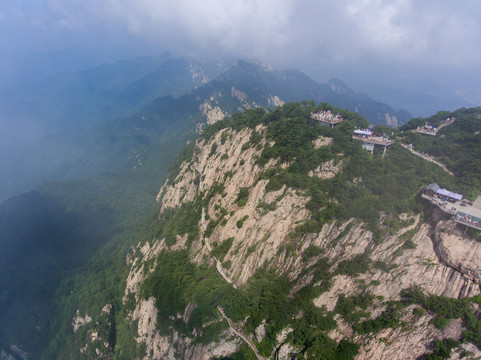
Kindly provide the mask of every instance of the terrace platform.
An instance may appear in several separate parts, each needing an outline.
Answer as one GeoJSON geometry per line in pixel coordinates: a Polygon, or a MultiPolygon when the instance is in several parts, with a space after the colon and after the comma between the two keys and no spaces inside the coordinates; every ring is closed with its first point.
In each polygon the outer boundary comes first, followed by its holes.
{"type": "Polygon", "coordinates": [[[420,133],[427,135],[436,136],[440,129],[453,123],[456,119],[457,118],[453,117],[451,118],[447,118],[446,120],[442,121],[440,125],[436,128],[432,126],[430,126],[426,123],[423,127],[419,127],[410,131],[420,133]]]}
{"type": "Polygon", "coordinates": [[[354,140],[362,141],[363,143],[363,149],[370,151],[372,156],[374,149],[375,145],[383,146],[384,147],[383,156],[384,157],[386,150],[386,148],[394,143],[394,141],[389,139],[385,137],[374,136],[370,135],[360,134],[353,133],[352,138],[354,140]]]}
{"type": "Polygon", "coordinates": [[[435,196],[431,196],[423,193],[421,196],[422,198],[427,200],[444,212],[454,216],[454,221],[461,224],[481,231],[481,209],[471,205],[467,204],[464,200],[452,202],[445,201],[435,196]]]}
{"type": "Polygon", "coordinates": [[[333,127],[338,124],[344,121],[344,119],[338,114],[334,114],[329,110],[327,111],[323,111],[312,113],[311,112],[310,119],[312,123],[317,122],[321,125],[326,126],[333,127]]]}

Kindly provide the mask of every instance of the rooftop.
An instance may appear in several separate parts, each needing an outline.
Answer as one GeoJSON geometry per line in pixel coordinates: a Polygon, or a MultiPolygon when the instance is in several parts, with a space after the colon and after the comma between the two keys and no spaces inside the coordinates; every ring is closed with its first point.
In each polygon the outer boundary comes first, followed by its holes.
{"type": "Polygon", "coordinates": [[[433,183],[429,184],[426,188],[426,190],[432,190],[433,192],[437,192],[440,188],[440,186],[439,185],[435,183],[433,183]]]}

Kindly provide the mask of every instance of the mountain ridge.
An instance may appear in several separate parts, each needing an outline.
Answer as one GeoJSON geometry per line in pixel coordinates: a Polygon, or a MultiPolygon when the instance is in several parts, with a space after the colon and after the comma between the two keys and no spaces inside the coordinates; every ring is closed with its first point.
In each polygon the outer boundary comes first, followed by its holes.
{"type": "Polygon", "coordinates": [[[253,108],[207,127],[197,141],[192,141],[178,157],[157,197],[158,202],[138,235],[129,240],[117,266],[122,272],[121,288],[114,284],[117,294],[95,290],[95,274],[85,275],[78,284],[89,297],[88,301],[79,294],[68,294],[65,326],[72,327],[72,317],[77,328],[59,353],[74,358],[101,356],[109,358],[148,359],[173,358],[177,355],[196,359],[205,357],[248,358],[253,355],[240,337],[230,332],[231,323],[256,346],[260,356],[287,358],[293,353],[305,358],[386,358],[401,353],[415,356],[439,354],[439,346],[454,347],[456,355],[468,350],[477,356],[481,354],[474,344],[480,344],[471,310],[479,294],[479,276],[472,272],[473,264],[463,253],[476,253],[479,245],[470,231],[463,240],[463,230],[456,227],[438,210],[423,202],[417,195],[420,186],[433,177],[455,190],[463,184],[436,165],[414,156],[397,144],[389,148],[384,158],[376,150],[372,158],[350,135],[356,126],[365,126],[367,122],[357,114],[341,111],[345,121],[334,129],[309,125],[310,112],[323,110],[309,102],[285,105],[269,112],[253,108]],[[450,314],[430,302],[448,307],[453,304],[463,311],[450,314]],[[116,343],[109,340],[114,322],[118,331],[116,343]],[[225,322],[218,306],[231,322],[225,322]],[[416,285],[429,294],[418,293],[416,285]],[[222,272],[235,286],[224,280],[222,272]]]}
{"type": "MultiPolygon", "coordinates": [[[[468,275],[471,270],[450,267],[446,254],[454,254],[456,247],[475,253],[480,244],[470,239],[463,244],[462,231],[443,219],[443,215],[435,209],[419,213],[419,209],[387,210],[382,204],[385,214],[360,215],[358,211],[343,215],[335,206],[341,190],[326,194],[328,200],[320,198],[322,217],[316,220],[313,189],[306,191],[309,186],[289,172],[297,160],[287,157],[285,167],[273,149],[285,133],[272,132],[266,126],[277,127],[277,122],[290,122],[292,127],[297,126],[302,109],[287,105],[283,108],[288,119],[277,118],[281,111],[268,114],[251,111],[231,122],[220,122],[193,146],[158,194],[160,217],[151,235],[139,244],[130,257],[132,265],[127,281],[125,299],[134,296],[136,300],[131,310],[133,319],[138,321],[137,341],[145,344],[145,358],[173,358],[174,354],[190,358],[217,357],[236,358],[240,353],[249,356],[241,341],[219,324],[220,337],[210,342],[195,342],[203,323],[198,317],[201,313],[206,324],[217,324],[215,312],[206,309],[219,303],[238,329],[249,335],[261,356],[287,358],[293,354],[310,358],[341,358],[380,359],[402,354],[413,358],[434,352],[431,343],[452,338],[455,342],[462,337],[463,327],[455,321],[448,327],[437,325],[438,317],[424,313],[406,300],[408,290],[422,285],[424,291],[444,298],[467,298],[479,295],[479,277],[468,275]],[[183,272],[183,267],[168,263],[174,270],[161,265],[166,257],[176,257],[193,264],[189,271],[216,271],[231,280],[216,279],[212,272],[205,273],[196,285],[188,283],[186,292],[174,301],[183,304],[166,310],[165,295],[170,293],[170,281],[161,275],[163,271],[183,272]],[[250,305],[234,299],[245,295],[256,299],[256,287],[269,288],[261,279],[277,284],[287,280],[284,274],[292,281],[286,300],[281,289],[274,289],[275,299],[266,295],[255,310],[244,312],[250,305]],[[171,233],[171,222],[162,219],[171,211],[193,220],[171,233]],[[303,337],[311,317],[322,322],[329,339],[318,334],[303,337]],[[304,304],[302,325],[296,322],[299,309],[289,303],[289,296],[304,304]],[[187,295],[202,292],[204,280],[210,284],[212,294],[201,296],[187,295]],[[408,322],[412,330],[404,335],[397,322],[408,322]],[[205,218],[206,224],[196,230],[195,224],[205,218]],[[279,313],[283,311],[292,311],[287,319],[279,313]],[[198,307],[196,322],[189,320],[198,307]],[[450,248],[441,255],[438,247],[450,248]],[[286,178],[275,176],[276,172],[285,173],[286,178]],[[337,217],[329,221],[332,210],[337,217]],[[421,216],[430,217],[424,224],[421,216]],[[312,295],[314,306],[307,300],[312,295]],[[318,220],[323,226],[315,227],[318,220]],[[293,336],[280,335],[291,332],[293,336]]],[[[333,175],[320,176],[320,182],[313,173],[310,179],[324,190],[330,187],[321,183],[335,180],[353,165],[349,158],[359,151],[343,142],[344,153],[338,160],[329,150],[339,139],[340,132],[321,129],[321,136],[305,133],[308,141],[296,143],[302,148],[312,140],[316,144],[310,154],[320,153],[321,167],[327,166],[333,175]],[[336,163],[329,164],[333,155],[336,163]]],[[[387,158],[379,162],[402,160],[403,166],[419,160],[403,158],[407,153],[402,148],[393,148],[387,158]]],[[[367,173],[353,187],[368,182],[367,173]]],[[[455,255],[460,262],[470,267],[462,255],[455,255]]],[[[471,344],[466,346],[477,355],[481,353],[471,344]]],[[[308,122],[309,108],[304,111],[303,121],[308,122]]],[[[411,184],[411,191],[416,192],[417,185],[411,184]]],[[[369,160],[360,156],[355,162],[369,160]]],[[[425,167],[422,160],[416,166],[425,167]]]]}
{"type": "Polygon", "coordinates": [[[387,125],[394,126],[401,125],[410,119],[410,114],[405,111],[396,111],[387,105],[372,100],[369,96],[357,93],[349,88],[338,79],[330,79],[327,84],[318,83],[300,70],[276,70],[268,66],[256,63],[252,63],[242,60],[238,60],[236,64],[225,74],[242,85],[256,77],[256,78],[268,78],[267,84],[275,84],[265,87],[271,94],[277,96],[286,102],[300,101],[305,100],[313,100],[317,102],[326,102],[340,108],[344,108],[358,112],[365,117],[373,124],[387,123],[387,125]],[[386,113],[391,117],[396,118],[396,122],[388,122],[386,119],[386,113]],[[276,84],[285,81],[289,82],[289,86],[283,86],[276,84]],[[351,98],[345,99],[339,95],[347,95],[351,98]]]}
{"type": "MultiPolygon", "coordinates": [[[[287,101],[300,101],[305,99],[319,101],[342,99],[344,95],[334,94],[328,85],[319,84],[299,71],[283,71],[240,60],[237,64],[221,75],[208,82],[207,78],[218,69],[218,65],[196,65],[181,59],[172,60],[168,58],[162,60],[161,75],[171,66],[179,70],[174,77],[163,77],[162,88],[173,92],[177,88],[189,89],[189,93],[176,97],[158,97],[144,105],[133,114],[105,122],[92,127],[82,128],[50,136],[37,141],[15,146],[3,147],[3,152],[11,155],[2,159],[1,165],[4,170],[0,175],[0,199],[29,190],[36,184],[42,181],[58,179],[85,178],[92,175],[131,164],[128,159],[135,157],[151,144],[161,140],[183,127],[188,134],[206,123],[212,123],[238,111],[259,106],[270,109],[287,101]],[[170,83],[175,84],[179,78],[191,79],[193,71],[199,74],[198,88],[189,80],[184,85],[166,86],[170,83]],[[331,95],[322,95],[327,90],[331,95]]],[[[155,92],[156,80],[151,77],[144,77],[129,85],[124,89],[129,97],[140,89],[151,88],[143,92],[133,103],[145,101],[155,92]]],[[[387,118],[392,126],[398,113],[382,106],[372,115],[382,123],[386,123],[387,118]]],[[[341,101],[342,106],[354,108],[360,106],[357,99],[366,99],[359,95],[348,101],[341,101]]],[[[376,103],[368,99],[364,106],[370,110],[376,103]]],[[[122,67],[129,67],[130,62],[126,62],[122,67]]],[[[100,66],[96,71],[104,73],[100,66]]],[[[99,74],[93,74],[93,78],[98,78],[99,74]]]]}
{"type": "MultiPolygon", "coordinates": [[[[89,127],[133,113],[149,102],[160,96],[167,95],[182,95],[223,71],[226,65],[220,62],[215,65],[201,61],[175,57],[165,54],[156,58],[142,57],[127,61],[119,61],[113,64],[106,64],[78,72],[56,74],[42,80],[22,86],[18,89],[11,89],[0,92],[0,106],[5,119],[12,118],[10,128],[17,123],[18,128],[28,129],[27,125],[31,125],[36,131],[32,133],[32,139],[37,139],[41,136],[64,132],[68,130],[83,130],[89,127]]],[[[18,134],[13,133],[5,126],[11,138],[18,134]]]]}
{"type": "MultiPolygon", "coordinates": [[[[42,186],[43,194],[66,200],[67,208],[78,209],[79,200],[86,217],[121,212],[109,220],[110,234],[93,233],[99,241],[89,249],[97,254],[80,260],[80,267],[62,278],[53,301],[61,311],[55,316],[37,304],[37,314],[54,319],[41,327],[49,341],[48,349],[38,344],[29,348],[28,340],[13,344],[9,326],[4,323],[0,341],[6,352],[12,344],[32,354],[43,354],[43,358],[77,358],[99,356],[98,351],[108,357],[131,359],[147,357],[145,340],[152,338],[171,345],[165,334],[169,326],[199,331],[205,319],[213,320],[203,347],[198,348],[182,333],[181,351],[194,356],[195,351],[220,351],[215,337],[227,327],[217,320],[219,300],[203,288],[205,280],[211,289],[219,288],[228,295],[245,299],[253,289],[277,290],[287,307],[296,306],[289,302],[289,293],[316,295],[320,289],[303,286],[313,274],[324,293],[333,276],[341,280],[334,289],[341,289],[344,282],[356,289],[342,300],[333,293],[313,305],[330,305],[327,313],[304,301],[302,296],[295,299],[308,307],[307,313],[325,324],[324,330],[334,331],[334,322],[338,323],[341,334],[319,333],[315,343],[323,342],[333,352],[363,353],[350,338],[352,330],[362,335],[368,325],[388,329],[375,315],[390,314],[381,299],[373,300],[372,317],[348,324],[351,318],[349,311],[342,310],[343,301],[362,301],[366,289],[361,280],[378,290],[377,297],[392,288],[371,280],[371,270],[383,281],[405,269],[390,268],[402,260],[414,269],[423,269],[435,276],[439,267],[457,281],[434,289],[445,295],[476,295],[475,286],[462,286],[471,280],[463,274],[473,270],[468,263],[457,269],[430,258],[438,255],[432,250],[434,223],[417,219],[416,214],[442,221],[442,215],[424,209],[415,194],[420,187],[435,179],[456,192],[478,187],[475,182],[463,182],[436,166],[411,155],[396,144],[389,148],[385,160],[376,150],[371,158],[350,137],[355,127],[368,127],[368,121],[358,114],[310,101],[270,108],[268,112],[255,106],[269,101],[270,93],[252,89],[253,98],[230,77],[219,87],[208,84],[181,98],[166,97],[158,99],[132,117],[116,121],[121,135],[136,140],[145,151],[128,153],[132,156],[115,170],[91,180],[52,183],[42,186]],[[177,312],[154,320],[161,296],[155,292],[156,281],[137,274],[142,262],[144,268],[161,277],[162,271],[177,269],[181,275],[186,268],[199,279],[199,290],[209,302],[185,294],[186,306],[177,310],[186,318],[176,322],[177,312]],[[281,241],[273,245],[262,235],[242,241],[235,236],[247,236],[247,230],[265,226],[260,221],[280,212],[295,220],[278,233],[281,241]],[[190,143],[174,164],[166,186],[171,188],[161,204],[174,204],[170,209],[155,208],[150,216],[142,220],[166,173],[166,164],[185,142],[190,143]],[[345,121],[333,129],[307,126],[311,111],[340,112],[345,121]],[[206,104],[229,111],[246,110],[206,127],[207,113],[198,111],[206,104]],[[210,256],[214,256],[239,290],[224,287],[210,256]],[[264,268],[271,260],[287,271],[296,270],[287,277],[264,268]],[[122,227],[128,215],[137,226],[144,221],[143,229],[127,232],[122,227]],[[339,273],[329,273],[323,254],[338,257],[332,260],[339,273]],[[386,245],[392,246],[392,264],[380,255],[386,245]],[[195,248],[200,250],[192,265],[189,252],[195,248]],[[417,253],[425,260],[408,260],[410,252],[417,253]],[[252,174],[247,181],[258,181],[255,185],[238,178],[242,174],[252,174]],[[172,268],[155,269],[164,259],[172,268]],[[276,289],[265,289],[266,281],[281,286],[276,289]],[[129,278],[137,278],[137,285],[124,286],[129,278]],[[156,137],[166,133],[177,135],[169,140],[156,137]],[[211,251],[202,242],[201,236],[208,236],[211,251]],[[200,182],[195,166],[207,177],[200,182]],[[130,322],[134,310],[140,324],[130,322]],[[177,104],[160,113],[158,109],[170,104],[177,104]],[[167,262],[170,255],[180,263],[167,262]],[[201,127],[201,139],[194,141],[201,127]],[[159,332],[156,325],[168,326],[159,332]],[[205,207],[205,227],[201,224],[205,207]],[[185,179],[175,180],[181,172],[185,179]],[[234,146],[228,152],[223,146],[234,146]],[[199,192],[199,183],[206,187],[199,192]]],[[[230,308],[222,303],[226,315],[246,334],[252,338],[263,319],[252,313],[252,323],[242,324],[246,308],[230,308]]],[[[443,128],[459,135],[479,124],[477,109],[457,112],[461,126],[443,128]]],[[[441,341],[446,333],[435,330],[429,321],[444,323],[443,316],[420,316],[419,327],[436,334],[431,340],[441,341]]],[[[428,301],[415,293],[396,294],[393,301],[411,301],[410,310],[429,307],[428,301]]],[[[231,338],[217,356],[248,356],[241,342],[231,338]]],[[[253,340],[263,357],[272,350],[274,328],[266,340],[253,340]]],[[[451,252],[460,244],[457,230],[443,221],[442,226],[455,234],[454,247],[444,240],[436,241],[451,252]]],[[[279,342],[285,354],[300,351],[290,335],[279,342]]],[[[111,124],[105,124],[99,138],[113,136],[111,124]]],[[[434,351],[428,343],[423,343],[418,354],[434,351]]],[[[35,316],[23,325],[31,330],[36,327],[35,316]]],[[[268,223],[285,226],[283,215],[268,223]]],[[[389,130],[402,141],[411,135],[389,130]]],[[[441,257],[445,263],[452,264],[464,259],[441,257]]],[[[469,320],[471,315],[467,309],[458,319],[469,320]]],[[[465,340],[477,343],[475,332],[465,340]]],[[[387,128],[378,125],[373,131],[385,132],[387,128]]],[[[20,209],[18,226],[25,224],[20,209]]],[[[417,272],[411,272],[414,278],[425,279],[417,272]]],[[[262,300],[261,294],[254,292],[254,299],[262,300]]],[[[473,232],[468,232],[469,239],[477,239],[473,232]]],[[[295,331],[312,326],[305,323],[295,331]]],[[[166,347],[172,356],[176,348],[166,347]]],[[[471,174],[463,173],[459,177],[470,178],[471,174]]],[[[393,339],[401,334],[393,329],[393,339]]],[[[26,295],[32,290],[26,282],[26,295]]],[[[314,348],[304,354],[317,354],[314,348]]],[[[27,193],[24,206],[29,206],[27,193]]],[[[157,354],[153,342],[150,348],[157,354]]],[[[445,136],[447,141],[458,140],[445,136]]],[[[89,222],[78,218],[81,224],[89,222]]]]}

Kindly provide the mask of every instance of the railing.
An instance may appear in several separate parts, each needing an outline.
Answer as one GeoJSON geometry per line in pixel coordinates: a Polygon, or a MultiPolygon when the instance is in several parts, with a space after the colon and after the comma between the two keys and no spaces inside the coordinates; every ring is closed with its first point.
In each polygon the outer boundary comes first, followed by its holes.
{"type": "Polygon", "coordinates": [[[456,219],[455,217],[456,222],[472,227],[476,229],[481,230],[481,218],[478,217],[471,214],[462,212],[463,211],[459,211],[456,215],[456,219]]]}
{"type": "Polygon", "coordinates": [[[459,219],[456,216],[455,221],[458,223],[474,228],[478,230],[481,230],[481,225],[477,225],[469,222],[467,222],[463,220],[459,219]]]}
{"type": "Polygon", "coordinates": [[[437,206],[444,212],[454,216],[454,220],[458,223],[474,228],[481,231],[481,222],[471,222],[464,220],[463,216],[473,216],[473,215],[455,210],[447,208],[445,204],[446,202],[434,197],[422,193],[421,197],[431,202],[432,204],[437,206]]]}
{"type": "Polygon", "coordinates": [[[388,146],[394,143],[394,141],[385,138],[369,136],[364,137],[362,136],[353,134],[352,137],[353,139],[363,141],[367,143],[370,143],[379,145],[388,146]]]}

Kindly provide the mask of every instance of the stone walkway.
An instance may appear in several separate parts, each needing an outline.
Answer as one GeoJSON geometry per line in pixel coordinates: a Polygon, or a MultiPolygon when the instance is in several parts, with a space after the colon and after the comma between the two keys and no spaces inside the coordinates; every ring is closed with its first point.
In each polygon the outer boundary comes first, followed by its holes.
{"type": "MultiPolygon", "coordinates": [[[[228,277],[224,270],[222,266],[222,263],[213,255],[212,254],[212,247],[210,243],[210,241],[208,237],[204,237],[204,241],[208,251],[209,251],[210,255],[216,263],[216,268],[219,274],[223,277],[225,281],[232,285],[236,290],[238,288],[237,287],[235,283],[228,277]]],[[[205,211],[203,207],[202,212],[202,219],[201,221],[202,225],[202,229],[205,233],[206,228],[205,219],[205,211]]]]}
{"type": "Polygon", "coordinates": [[[436,131],[429,131],[424,129],[423,127],[421,128],[411,130],[411,132],[418,133],[426,134],[427,135],[436,136],[440,129],[451,124],[455,121],[455,118],[453,117],[440,124],[438,128],[436,128],[436,131]]]}
{"type": "MultiPolygon", "coordinates": [[[[229,278],[225,272],[225,271],[222,266],[222,263],[213,255],[212,254],[212,247],[210,243],[210,241],[208,237],[204,237],[204,241],[208,251],[210,255],[214,260],[216,263],[216,268],[219,274],[223,277],[225,281],[232,285],[236,289],[237,287],[233,281],[229,278]]],[[[205,210],[203,207],[202,210],[201,222],[202,226],[202,230],[204,233],[206,229],[205,214],[205,210]]],[[[194,161],[194,167],[195,169],[200,175],[201,176],[199,184],[199,189],[202,189],[202,178],[203,174],[202,172],[197,166],[194,161]]]]}
{"type": "MultiPolygon", "coordinates": [[[[212,250],[213,250],[208,237],[204,237],[204,241],[208,251],[210,255],[216,263],[216,268],[219,274],[223,277],[225,281],[232,285],[236,290],[237,288],[236,284],[229,278],[224,269],[221,262],[212,254],[212,250]]],[[[194,159],[193,161],[193,165],[196,171],[199,173],[200,177],[199,186],[199,190],[202,191],[203,185],[202,178],[204,174],[203,173],[196,164],[194,159]]],[[[205,214],[205,210],[203,206],[202,211],[201,222],[202,226],[202,230],[204,233],[206,229],[205,214]]],[[[198,142],[196,139],[196,146],[198,146],[198,142]]]]}
{"type": "Polygon", "coordinates": [[[454,176],[454,173],[449,170],[445,165],[435,160],[431,157],[414,150],[412,147],[406,144],[401,144],[401,146],[408,150],[413,154],[422,158],[439,166],[448,173],[453,176],[454,176]]]}
{"type": "Polygon", "coordinates": [[[226,319],[229,325],[229,326],[234,333],[236,335],[249,345],[250,348],[252,349],[256,356],[258,360],[265,360],[265,358],[260,355],[255,345],[243,334],[236,329],[231,319],[226,316],[222,308],[223,307],[218,306],[218,309],[224,319],[226,319]]]}

